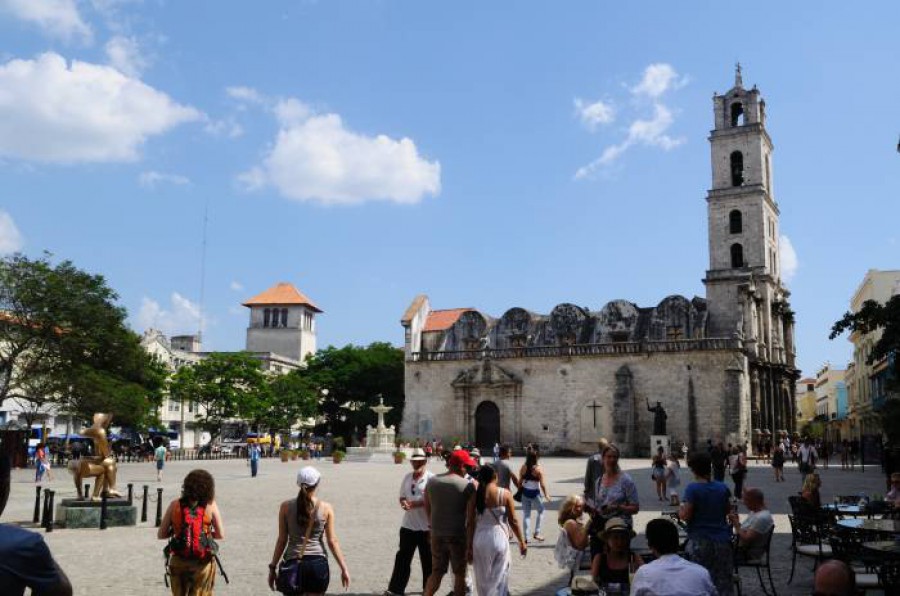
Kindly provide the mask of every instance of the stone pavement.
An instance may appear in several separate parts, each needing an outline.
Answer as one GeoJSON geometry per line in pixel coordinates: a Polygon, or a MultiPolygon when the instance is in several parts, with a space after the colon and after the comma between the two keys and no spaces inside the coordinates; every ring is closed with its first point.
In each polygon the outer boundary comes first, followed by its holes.
{"type": "MultiPolygon", "coordinates": [[[[165,505],[178,495],[182,478],[190,470],[201,466],[213,473],[217,482],[217,498],[223,515],[227,539],[220,542],[222,560],[231,582],[228,586],[218,577],[216,593],[248,595],[269,593],[265,580],[277,532],[278,503],[296,496],[295,474],[305,462],[281,462],[276,459],[264,459],[257,478],[251,478],[248,465],[241,461],[168,462],[162,484],[165,505]]],[[[332,578],[329,594],[380,594],[386,589],[397,544],[397,535],[402,512],[397,504],[398,485],[410,466],[371,462],[333,464],[329,459],[311,463],[322,471],[321,497],[334,505],[339,539],[351,572],[351,588],[346,592],[341,588],[339,571],[332,561],[332,578]]],[[[164,594],[162,549],[165,543],[155,539],[155,503],[149,504],[148,523],[129,528],[57,530],[43,536],[80,595],[127,595],[164,594]]],[[[582,458],[546,458],[542,461],[553,500],[544,516],[545,544],[533,544],[525,561],[513,554],[510,593],[529,596],[550,595],[565,583],[566,573],[555,565],[552,552],[558,533],[555,517],[564,496],[581,491],[584,466],[582,458]]],[[[799,473],[789,464],[786,468],[786,482],[774,484],[769,466],[751,464],[746,486],[762,487],[777,521],[773,551],[774,575],[778,594],[808,594],[812,588],[811,561],[799,559],[793,583],[786,585],[791,563],[787,496],[799,491],[799,473]]],[[[867,465],[866,472],[843,472],[834,467],[822,471],[824,501],[836,494],[884,492],[884,481],[877,467],[867,465]]],[[[641,499],[641,511],[634,524],[639,534],[634,543],[643,543],[642,531],[647,521],[658,516],[662,505],[656,500],[647,460],[622,460],[622,465],[636,481],[641,499]]],[[[33,470],[14,470],[10,501],[2,518],[4,522],[31,521],[34,503],[33,470]]],[[[123,493],[127,483],[134,482],[136,497],[145,483],[155,497],[155,469],[152,463],[127,463],[120,466],[118,484],[123,493]]],[[[58,491],[56,499],[75,495],[72,477],[63,469],[53,469],[54,481],[45,485],[58,491]]],[[[744,571],[744,594],[761,594],[753,571],[744,571]]],[[[421,579],[417,558],[413,563],[410,593],[418,593],[421,579]]],[[[440,592],[445,595],[450,587],[448,575],[440,592]]],[[[691,479],[689,470],[683,468],[682,481],[691,479]]],[[[522,459],[514,459],[517,468],[522,459]]]]}

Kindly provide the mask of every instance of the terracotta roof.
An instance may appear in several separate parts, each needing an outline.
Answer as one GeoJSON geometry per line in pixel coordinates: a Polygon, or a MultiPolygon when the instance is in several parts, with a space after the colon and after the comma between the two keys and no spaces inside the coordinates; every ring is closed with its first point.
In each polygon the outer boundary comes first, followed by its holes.
{"type": "Polygon", "coordinates": [[[429,313],[423,331],[426,332],[440,331],[448,329],[458,320],[462,313],[474,309],[470,308],[458,308],[456,309],[434,310],[429,313]]]}
{"type": "Polygon", "coordinates": [[[292,284],[285,282],[281,282],[241,304],[247,307],[269,305],[304,305],[317,312],[323,312],[307,297],[302,293],[292,284]]]}

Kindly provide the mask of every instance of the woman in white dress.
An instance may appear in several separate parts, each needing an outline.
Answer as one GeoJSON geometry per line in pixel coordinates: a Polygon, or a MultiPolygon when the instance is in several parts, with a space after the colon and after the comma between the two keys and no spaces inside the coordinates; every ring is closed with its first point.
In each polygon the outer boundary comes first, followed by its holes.
{"type": "Polygon", "coordinates": [[[476,592],[478,596],[507,596],[510,561],[509,543],[511,534],[515,535],[519,545],[520,553],[524,557],[527,552],[527,545],[515,514],[515,503],[510,492],[497,486],[497,477],[494,468],[490,466],[482,466],[478,473],[478,490],[469,500],[467,514],[467,559],[474,569],[476,592]]]}

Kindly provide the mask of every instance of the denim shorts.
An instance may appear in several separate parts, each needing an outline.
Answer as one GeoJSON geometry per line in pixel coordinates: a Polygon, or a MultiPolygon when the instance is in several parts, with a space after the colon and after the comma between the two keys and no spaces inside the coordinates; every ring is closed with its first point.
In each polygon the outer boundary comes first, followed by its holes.
{"type": "Polygon", "coordinates": [[[164,466],[164,460],[157,460],[156,462],[156,466],[157,470],[162,470],[164,466]]]}
{"type": "Polygon", "coordinates": [[[317,593],[326,593],[330,580],[330,571],[327,557],[320,555],[307,555],[302,558],[301,569],[301,580],[304,592],[317,593]]]}

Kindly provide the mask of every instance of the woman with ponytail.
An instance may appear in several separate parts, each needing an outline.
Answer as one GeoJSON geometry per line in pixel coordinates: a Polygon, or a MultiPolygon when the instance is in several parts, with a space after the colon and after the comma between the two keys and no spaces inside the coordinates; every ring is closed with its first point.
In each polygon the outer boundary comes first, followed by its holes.
{"type": "Polygon", "coordinates": [[[515,503],[509,491],[498,487],[496,472],[492,466],[482,466],[478,473],[478,489],[469,501],[467,511],[467,561],[473,564],[477,596],[507,596],[510,564],[509,542],[511,534],[515,535],[519,545],[521,556],[525,556],[527,552],[527,545],[515,514],[515,503]]]}
{"type": "Polygon", "coordinates": [[[341,570],[342,585],[346,589],[350,583],[350,575],[335,532],[334,512],[331,505],[317,498],[316,493],[321,477],[319,471],[308,465],[297,474],[298,498],[282,502],[279,512],[279,532],[269,569],[268,582],[272,591],[276,589],[286,594],[302,594],[308,596],[323,596],[327,590],[330,579],[329,568],[325,548],[326,541],[341,570]]]}

